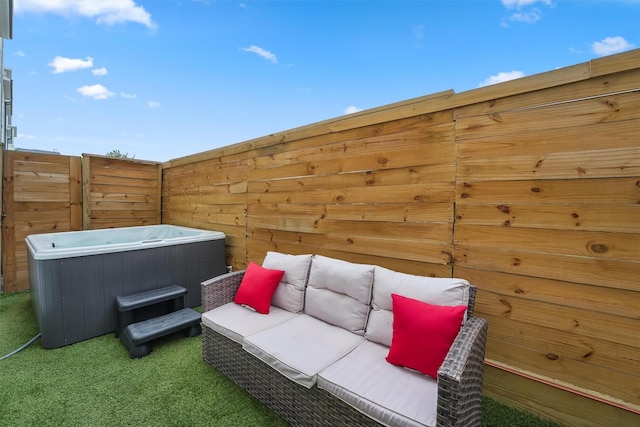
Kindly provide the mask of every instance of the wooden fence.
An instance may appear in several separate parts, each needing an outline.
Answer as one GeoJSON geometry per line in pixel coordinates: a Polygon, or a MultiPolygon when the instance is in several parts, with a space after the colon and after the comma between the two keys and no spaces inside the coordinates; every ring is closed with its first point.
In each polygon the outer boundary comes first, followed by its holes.
{"type": "Polygon", "coordinates": [[[83,154],[82,161],[83,191],[83,230],[160,224],[161,164],[157,162],[144,161],[83,154]]]}
{"type": "Polygon", "coordinates": [[[32,234],[138,225],[158,224],[160,216],[160,187],[161,167],[159,163],[111,158],[86,154],[80,157],[13,151],[6,151],[2,154],[4,159],[3,182],[2,258],[3,291],[9,292],[29,289],[26,236],[32,234]]]}
{"type": "Polygon", "coordinates": [[[371,263],[414,274],[465,277],[479,287],[477,313],[489,320],[485,393],[569,425],[631,425],[640,415],[640,142],[640,49],[534,76],[462,93],[444,92],[346,116],[168,162],[163,165],[162,222],[224,231],[227,235],[228,261],[237,270],[252,260],[260,263],[268,250],[321,254],[358,262],[371,263]]]}

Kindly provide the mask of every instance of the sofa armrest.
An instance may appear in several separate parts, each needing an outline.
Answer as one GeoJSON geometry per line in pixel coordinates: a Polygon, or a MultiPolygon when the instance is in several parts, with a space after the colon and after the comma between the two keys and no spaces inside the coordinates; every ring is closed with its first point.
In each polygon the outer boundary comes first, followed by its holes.
{"type": "Polygon", "coordinates": [[[481,406],[484,362],[487,331],[487,319],[472,317],[464,325],[455,340],[438,372],[438,405],[437,426],[464,426],[481,425],[481,406]]]}
{"type": "Polygon", "coordinates": [[[240,270],[218,276],[201,283],[201,299],[202,311],[205,312],[225,304],[232,302],[244,275],[245,270],[240,270]]]}

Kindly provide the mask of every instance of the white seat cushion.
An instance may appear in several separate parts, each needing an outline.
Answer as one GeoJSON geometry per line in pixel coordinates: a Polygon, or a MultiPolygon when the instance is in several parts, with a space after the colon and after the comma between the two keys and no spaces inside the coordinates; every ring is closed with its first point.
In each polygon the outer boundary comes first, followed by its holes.
{"type": "Polygon", "coordinates": [[[213,330],[242,345],[245,337],[277,325],[298,315],[271,305],[269,314],[262,314],[232,302],[208,311],[202,314],[202,323],[213,330]]]}
{"type": "Polygon", "coordinates": [[[312,255],[292,255],[269,251],[266,256],[262,264],[263,267],[268,269],[283,270],[285,272],[273,296],[272,305],[276,306],[295,313],[302,312],[304,306],[305,288],[309,272],[309,268],[312,260],[312,255]]]}
{"type": "Polygon", "coordinates": [[[370,265],[352,263],[345,261],[316,255],[312,260],[305,300],[304,313],[308,314],[329,323],[343,328],[360,335],[364,335],[364,331],[369,312],[373,279],[374,266],[370,265]]]}
{"type": "Polygon", "coordinates": [[[314,386],[317,380],[317,373],[341,358],[363,342],[363,337],[304,314],[300,314],[295,317],[274,327],[246,337],[244,341],[243,348],[290,379],[307,388],[314,386]]]}
{"type": "Polygon", "coordinates": [[[392,294],[396,294],[428,303],[433,305],[450,306],[468,305],[470,284],[465,279],[451,278],[436,278],[412,275],[393,271],[376,265],[373,285],[372,308],[370,313],[365,335],[367,339],[390,347],[393,333],[392,294]]]}
{"type": "Polygon", "coordinates": [[[433,379],[415,371],[392,365],[384,360],[389,350],[386,346],[371,342],[365,341],[345,357],[320,372],[317,383],[318,388],[325,390],[384,425],[391,426],[435,426],[437,417],[437,382],[433,379]]]}

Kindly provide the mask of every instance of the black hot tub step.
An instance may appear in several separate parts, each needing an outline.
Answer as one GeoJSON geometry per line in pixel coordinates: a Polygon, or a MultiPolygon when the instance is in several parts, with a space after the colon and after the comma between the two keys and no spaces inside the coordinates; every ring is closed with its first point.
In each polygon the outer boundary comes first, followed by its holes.
{"type": "Polygon", "coordinates": [[[201,317],[200,313],[190,308],[185,308],[158,317],[131,324],[126,327],[121,335],[121,339],[128,349],[130,354],[130,358],[141,358],[151,353],[152,349],[151,341],[155,339],[181,331],[184,331],[184,337],[194,337],[201,334],[201,329],[200,323],[201,317]]]}
{"type": "Polygon", "coordinates": [[[147,291],[135,294],[116,296],[116,303],[117,309],[121,312],[131,311],[140,308],[166,301],[182,297],[187,293],[186,288],[178,285],[172,285],[162,288],[147,291]]]}

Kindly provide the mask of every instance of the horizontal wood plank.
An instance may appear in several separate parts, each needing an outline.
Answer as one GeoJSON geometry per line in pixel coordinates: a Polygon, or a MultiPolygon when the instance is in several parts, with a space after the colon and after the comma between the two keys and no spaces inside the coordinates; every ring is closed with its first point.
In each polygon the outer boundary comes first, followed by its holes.
{"type": "Polygon", "coordinates": [[[350,204],[357,203],[374,203],[384,200],[389,203],[440,203],[452,200],[454,192],[453,184],[448,183],[435,183],[431,184],[417,184],[395,185],[380,187],[369,187],[353,189],[349,188],[337,189],[316,190],[292,193],[283,192],[279,193],[247,193],[248,203],[265,204],[277,204],[288,203],[301,204],[346,203],[350,204]]]}
{"type": "Polygon", "coordinates": [[[260,181],[250,181],[246,191],[253,193],[260,192],[265,193],[306,191],[322,189],[333,189],[367,187],[378,187],[391,185],[418,184],[423,184],[439,182],[453,183],[455,179],[455,165],[451,163],[408,168],[336,174],[325,176],[310,176],[275,179],[260,181]]]}
{"type": "Polygon", "coordinates": [[[598,206],[627,206],[640,204],[640,186],[638,177],[625,177],[621,178],[583,179],[549,180],[526,180],[490,182],[459,181],[456,186],[456,203],[463,204],[488,204],[505,205],[523,203],[532,203],[540,205],[553,204],[598,206]]]}
{"type": "Polygon", "coordinates": [[[607,288],[599,286],[589,286],[584,284],[560,281],[536,277],[525,276],[463,267],[457,264],[454,267],[454,277],[460,277],[466,279],[484,291],[490,291],[496,294],[543,302],[580,309],[599,312],[636,319],[639,317],[640,293],[631,290],[607,288]]]}
{"type": "Polygon", "coordinates": [[[548,328],[571,333],[579,337],[587,337],[640,349],[640,335],[628,333],[634,330],[637,325],[637,319],[629,318],[606,313],[596,312],[538,301],[528,300],[517,297],[498,294],[483,290],[478,292],[475,308],[478,316],[483,317],[483,315],[501,317],[524,323],[533,324],[548,328]]]}
{"type": "MultiPolygon", "coordinates": [[[[623,344],[606,341],[595,338],[579,336],[572,333],[529,323],[521,322],[500,316],[485,314],[492,332],[491,337],[498,342],[510,342],[515,345],[532,349],[542,354],[551,362],[555,362],[560,359],[567,360],[575,369],[584,370],[591,367],[619,373],[632,372],[640,372],[640,360],[637,355],[640,349],[623,344]]],[[[570,371],[571,366],[565,366],[564,376],[573,375],[570,371]]]]}
{"type": "Polygon", "coordinates": [[[490,337],[487,341],[487,357],[500,361],[509,360],[511,364],[524,370],[537,372],[545,376],[563,381],[570,381],[579,387],[609,395],[614,395],[624,401],[636,406],[640,405],[640,388],[636,385],[640,383],[640,377],[636,375],[631,375],[581,362],[555,356],[526,347],[519,346],[509,341],[496,340],[490,337]]]}
{"type": "Polygon", "coordinates": [[[499,158],[525,156],[541,156],[553,154],[574,153],[579,158],[581,152],[588,152],[606,149],[637,148],[640,131],[640,120],[627,120],[622,122],[596,123],[585,126],[565,127],[557,129],[536,128],[529,131],[524,129],[516,134],[505,136],[490,135],[486,137],[459,141],[456,145],[456,153],[461,164],[479,159],[492,160],[499,158]]]}
{"type": "Polygon", "coordinates": [[[615,148],[577,152],[550,153],[535,155],[526,155],[502,157],[489,159],[483,158],[468,159],[458,165],[458,176],[461,181],[471,180],[494,181],[533,179],[605,178],[610,177],[632,177],[640,175],[640,147],[631,147],[615,148]]]}
{"type": "Polygon", "coordinates": [[[91,177],[91,186],[108,186],[115,187],[119,186],[128,187],[145,187],[156,188],[158,181],[158,177],[150,178],[145,178],[145,179],[129,176],[118,176],[112,177],[107,175],[103,176],[92,174],[91,177]]]}
{"type": "MultiPolygon", "coordinates": [[[[327,161],[334,161],[343,158],[345,161],[344,165],[366,163],[370,163],[379,167],[395,160],[406,162],[405,153],[421,148],[425,152],[434,153],[433,158],[440,159],[445,158],[454,148],[452,144],[454,129],[451,122],[435,127],[431,127],[418,132],[411,132],[377,135],[366,134],[366,136],[349,140],[345,139],[329,145],[325,139],[322,145],[296,150],[289,150],[278,153],[272,153],[255,159],[255,170],[268,169],[298,163],[312,162],[320,164],[327,161]],[[385,157],[392,153],[393,157],[385,157]],[[387,159],[381,163],[380,159],[387,159]]],[[[410,165],[423,164],[414,158],[410,165]]]]}
{"type": "Polygon", "coordinates": [[[112,179],[117,180],[131,179],[135,180],[152,181],[157,182],[160,176],[159,172],[155,167],[147,170],[132,169],[104,168],[97,168],[92,166],[91,173],[93,181],[101,183],[102,182],[108,182],[112,179]]]}
{"type": "Polygon", "coordinates": [[[126,209],[111,209],[105,210],[93,209],[91,212],[92,219],[103,219],[130,218],[157,218],[157,213],[155,209],[126,209]]]}
{"type": "MultiPolygon", "coordinates": [[[[276,168],[250,170],[248,174],[250,182],[273,179],[314,175],[319,176],[341,173],[384,170],[404,168],[409,168],[427,162],[426,167],[441,164],[447,164],[451,165],[454,160],[454,148],[443,143],[442,150],[447,153],[447,157],[439,156],[431,150],[425,151],[425,159],[421,160],[420,156],[416,156],[416,148],[408,149],[404,152],[400,153],[394,151],[392,156],[387,152],[382,152],[376,155],[365,155],[358,157],[349,157],[343,156],[321,161],[299,162],[276,168]],[[430,159],[433,163],[428,163],[430,159]]],[[[438,177],[439,180],[447,179],[438,177]]]]}
{"type": "Polygon", "coordinates": [[[32,172],[15,172],[14,174],[15,182],[24,184],[29,183],[35,184],[40,183],[45,185],[48,184],[68,184],[70,181],[70,177],[68,171],[65,173],[39,172],[34,171],[32,172]]]}
{"type": "Polygon", "coordinates": [[[534,228],[525,228],[513,226],[501,227],[469,225],[461,225],[456,226],[455,243],[466,246],[475,245],[487,250],[508,248],[512,250],[536,252],[551,254],[588,257],[629,261],[637,261],[640,249],[640,234],[603,232],[575,230],[552,230],[546,231],[534,228]]]}
{"type": "Polygon", "coordinates": [[[640,108],[639,88],[633,92],[613,94],[591,98],[573,100],[552,104],[546,104],[531,108],[517,109],[467,117],[459,117],[456,128],[456,140],[463,140],[469,138],[481,138],[490,135],[494,137],[503,135],[516,134],[524,130],[531,131],[536,128],[549,129],[579,126],[587,126],[596,123],[625,121],[638,118],[637,112],[640,108]]]}
{"type": "Polygon", "coordinates": [[[629,426],[636,424],[638,415],[624,409],[585,396],[585,392],[579,393],[549,384],[557,380],[551,378],[539,379],[532,379],[528,376],[512,373],[515,369],[506,370],[490,366],[485,366],[483,389],[484,394],[510,406],[538,414],[545,418],[551,419],[562,425],[578,425],[586,427],[600,427],[608,425],[629,426]]]}
{"type": "Polygon", "coordinates": [[[337,251],[348,253],[368,254],[391,258],[396,258],[445,265],[451,262],[452,246],[446,243],[416,240],[412,241],[369,237],[352,237],[336,235],[323,235],[299,232],[284,231],[248,226],[248,235],[253,239],[303,245],[318,250],[337,251]]]}
{"type": "Polygon", "coordinates": [[[60,191],[51,192],[39,191],[22,191],[14,195],[15,202],[68,202],[70,197],[68,189],[65,192],[62,188],[60,191]]]}
{"type": "Polygon", "coordinates": [[[334,220],[357,221],[404,222],[417,223],[453,223],[453,204],[449,201],[446,202],[421,203],[415,204],[387,203],[347,205],[326,205],[324,208],[326,212],[325,218],[334,220]]]}
{"type": "Polygon", "coordinates": [[[115,218],[99,219],[101,218],[92,219],[91,224],[91,229],[102,229],[111,228],[128,227],[141,226],[154,225],[159,224],[157,216],[155,217],[133,218],[115,218]]]}
{"type": "Polygon", "coordinates": [[[89,204],[92,210],[101,210],[105,211],[110,210],[154,210],[158,203],[152,202],[119,201],[103,200],[97,200],[95,201],[91,201],[89,204]]]}
{"type": "Polygon", "coordinates": [[[172,205],[192,204],[213,205],[238,205],[236,204],[246,203],[247,199],[247,195],[242,193],[228,193],[220,192],[222,193],[208,194],[200,194],[186,195],[176,194],[172,195],[172,205]]]}
{"type": "Polygon", "coordinates": [[[13,166],[15,173],[22,174],[36,174],[34,175],[43,174],[43,175],[50,174],[55,174],[69,175],[70,169],[69,161],[68,157],[58,157],[55,162],[50,160],[42,159],[42,161],[36,161],[34,157],[32,160],[22,160],[14,157],[13,166]]]}
{"type": "Polygon", "coordinates": [[[509,248],[499,249],[464,245],[456,245],[455,252],[456,263],[461,266],[556,280],[634,291],[640,291],[640,283],[637,279],[640,274],[640,262],[574,256],[562,254],[553,254],[529,252],[509,248]]]}
{"type": "Polygon", "coordinates": [[[523,92],[518,92],[516,96],[501,95],[502,91],[495,92],[495,86],[509,86],[513,85],[532,86],[519,79],[485,88],[494,90],[492,96],[483,97],[471,96],[475,91],[458,94],[451,101],[457,102],[454,112],[456,120],[471,116],[486,115],[498,112],[528,109],[554,104],[559,104],[588,98],[599,97],[614,93],[637,90],[640,77],[640,72],[637,68],[624,70],[612,75],[591,75],[592,64],[585,63],[533,76],[536,80],[547,80],[547,85],[542,84],[536,89],[523,92]],[[462,98],[477,99],[477,102],[461,102],[462,98]],[[569,77],[567,82],[563,77],[569,77]],[[562,75],[569,71],[568,75],[562,75]]]}
{"type": "Polygon", "coordinates": [[[283,208],[280,215],[268,216],[261,213],[262,209],[256,210],[253,206],[249,206],[249,217],[253,226],[272,229],[293,231],[318,234],[332,234],[369,236],[390,239],[433,241],[446,241],[450,239],[453,228],[451,224],[443,223],[416,223],[406,222],[360,221],[340,221],[326,218],[323,207],[317,207],[315,215],[308,215],[300,210],[295,211],[283,208]]]}
{"type": "Polygon", "coordinates": [[[456,206],[456,223],[462,225],[512,226],[553,230],[574,230],[614,232],[640,234],[640,204],[630,205],[588,205],[578,204],[554,205],[526,204],[519,203],[481,204],[460,204],[456,206]]]}

